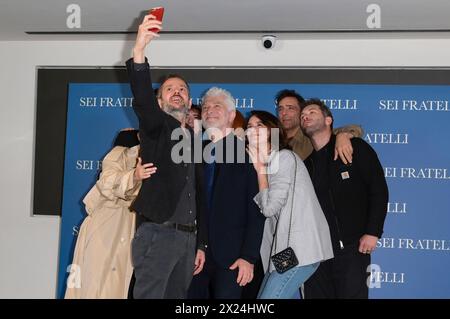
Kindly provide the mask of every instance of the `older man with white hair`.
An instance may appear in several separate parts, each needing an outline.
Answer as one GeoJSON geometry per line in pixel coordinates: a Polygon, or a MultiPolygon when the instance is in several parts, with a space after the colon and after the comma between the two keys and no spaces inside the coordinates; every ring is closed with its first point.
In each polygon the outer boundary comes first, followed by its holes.
{"type": "Polygon", "coordinates": [[[192,298],[239,299],[245,286],[253,280],[254,272],[254,264],[258,260],[264,224],[264,218],[252,198],[258,193],[258,187],[256,174],[245,150],[245,143],[233,133],[232,125],[235,117],[235,100],[229,92],[221,88],[213,87],[206,92],[202,100],[202,121],[209,139],[204,146],[205,161],[204,165],[205,185],[207,196],[206,220],[209,234],[208,239],[209,246],[206,251],[206,260],[203,271],[193,279],[188,296],[192,298]]]}

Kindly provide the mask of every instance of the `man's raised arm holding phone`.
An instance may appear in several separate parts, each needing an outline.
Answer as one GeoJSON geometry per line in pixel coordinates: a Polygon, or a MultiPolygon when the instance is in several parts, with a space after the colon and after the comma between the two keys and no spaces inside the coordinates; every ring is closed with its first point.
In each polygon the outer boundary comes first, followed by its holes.
{"type": "Polygon", "coordinates": [[[207,246],[207,231],[204,217],[206,202],[203,187],[203,172],[201,163],[194,163],[193,159],[180,162],[172,160],[172,148],[178,142],[172,139],[172,132],[185,126],[186,116],[191,105],[189,87],[186,81],[179,75],[169,75],[163,80],[156,96],[152,87],[151,72],[145,57],[145,48],[158,34],[161,29],[163,8],[155,8],[143,20],[138,30],[132,58],[127,61],[127,69],[134,98],[133,108],[139,120],[139,128],[141,136],[141,153],[142,163],[152,162],[159,170],[149,179],[145,180],[137,197],[131,207],[137,214],[137,231],[132,243],[132,259],[136,280],[133,293],[134,299],[176,299],[185,298],[193,275],[202,271],[205,260],[205,250],[207,246]]]}

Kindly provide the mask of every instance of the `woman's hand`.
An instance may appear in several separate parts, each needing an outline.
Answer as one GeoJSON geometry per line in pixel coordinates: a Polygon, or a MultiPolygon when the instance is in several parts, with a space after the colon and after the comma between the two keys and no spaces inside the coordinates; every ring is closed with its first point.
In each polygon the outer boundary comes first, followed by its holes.
{"type": "Polygon", "coordinates": [[[247,148],[247,152],[249,155],[255,169],[258,174],[265,174],[267,173],[267,169],[268,159],[267,149],[259,147],[258,145],[250,144],[249,144],[247,148]]]}
{"type": "Polygon", "coordinates": [[[138,161],[135,169],[134,176],[134,180],[137,181],[141,181],[148,178],[157,171],[157,167],[152,166],[155,165],[152,163],[142,164],[142,160],[141,157],[138,157],[138,161]]]}

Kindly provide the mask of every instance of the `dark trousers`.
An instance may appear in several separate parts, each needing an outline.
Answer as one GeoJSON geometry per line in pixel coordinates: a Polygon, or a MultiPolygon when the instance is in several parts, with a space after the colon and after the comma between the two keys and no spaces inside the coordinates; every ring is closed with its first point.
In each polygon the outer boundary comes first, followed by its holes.
{"type": "Polygon", "coordinates": [[[358,251],[359,243],[348,245],[342,250],[334,251],[335,258],[322,262],[317,270],[304,284],[304,299],[368,299],[368,289],[367,280],[370,274],[366,271],[371,262],[370,254],[363,254],[358,251]]]}
{"type": "Polygon", "coordinates": [[[132,260],[134,268],[135,279],[133,294],[134,299],[175,299],[186,298],[188,288],[192,278],[194,267],[195,249],[196,237],[194,232],[185,232],[149,222],[145,222],[139,226],[132,243],[132,260]]]}
{"type": "Polygon", "coordinates": [[[135,277],[134,270],[130,281],[128,292],[128,296],[127,299],[134,299],[133,294],[134,287],[135,283],[135,277]]]}
{"type": "Polygon", "coordinates": [[[247,284],[247,285],[243,287],[242,298],[243,299],[256,299],[262,283],[264,278],[264,271],[261,258],[259,258],[257,262],[254,265],[254,276],[251,282],[247,284]]]}
{"type": "Polygon", "coordinates": [[[189,288],[188,295],[188,299],[241,299],[242,287],[237,284],[238,270],[230,270],[222,267],[216,263],[210,253],[207,251],[205,264],[203,270],[197,275],[193,277],[192,282],[189,288]]]}

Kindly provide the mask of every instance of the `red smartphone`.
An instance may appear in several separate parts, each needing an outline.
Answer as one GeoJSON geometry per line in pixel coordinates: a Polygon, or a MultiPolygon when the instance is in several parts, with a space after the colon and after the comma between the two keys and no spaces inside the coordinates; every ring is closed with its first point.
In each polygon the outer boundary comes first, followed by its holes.
{"type": "MultiPolygon", "coordinates": [[[[154,8],[153,7],[150,11],[149,9],[149,14],[151,14],[156,17],[156,20],[158,20],[162,22],[164,11],[164,7],[158,7],[154,8]]],[[[153,28],[148,30],[151,31],[155,33],[158,33],[160,30],[156,28],[153,28]]]]}

